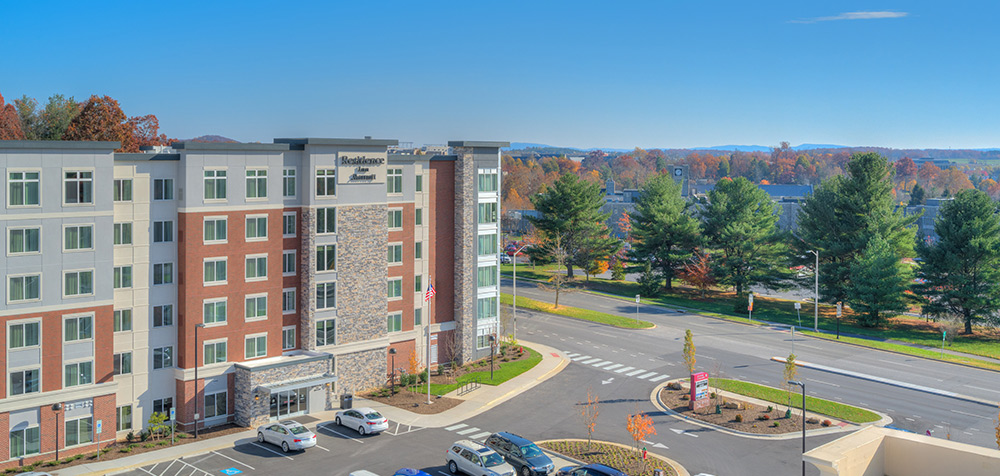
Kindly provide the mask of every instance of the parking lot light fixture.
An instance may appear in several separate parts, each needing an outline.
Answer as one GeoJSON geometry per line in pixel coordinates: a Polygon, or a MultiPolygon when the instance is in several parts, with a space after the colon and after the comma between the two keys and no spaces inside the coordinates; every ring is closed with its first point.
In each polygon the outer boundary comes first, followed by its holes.
{"type": "Polygon", "coordinates": [[[802,463],[802,475],[805,476],[806,468],[804,457],[806,450],[806,403],[805,386],[804,382],[792,380],[786,381],[790,385],[796,385],[801,387],[802,391],[802,463]]]}

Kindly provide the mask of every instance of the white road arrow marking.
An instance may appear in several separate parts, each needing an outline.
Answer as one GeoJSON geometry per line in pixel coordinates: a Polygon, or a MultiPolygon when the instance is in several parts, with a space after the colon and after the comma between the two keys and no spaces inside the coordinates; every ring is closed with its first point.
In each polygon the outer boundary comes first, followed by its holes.
{"type": "Polygon", "coordinates": [[[680,435],[681,434],[697,438],[699,436],[691,433],[689,433],[685,430],[673,429],[670,430],[680,435]]]}
{"type": "Polygon", "coordinates": [[[658,443],[655,443],[653,444],[654,448],[659,448],[668,449],[668,447],[662,444],[658,443]]]}
{"type": "Polygon", "coordinates": [[[602,383],[603,384],[610,384],[615,379],[612,377],[607,380],[603,380],[602,383]]]}

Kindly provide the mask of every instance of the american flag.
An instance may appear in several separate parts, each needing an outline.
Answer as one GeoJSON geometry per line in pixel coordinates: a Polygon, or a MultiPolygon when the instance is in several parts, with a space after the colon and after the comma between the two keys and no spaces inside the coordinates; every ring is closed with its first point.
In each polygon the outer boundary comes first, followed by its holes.
{"type": "Polygon", "coordinates": [[[425,294],[425,302],[429,301],[431,298],[435,296],[436,292],[432,283],[430,283],[428,288],[425,294]]]}

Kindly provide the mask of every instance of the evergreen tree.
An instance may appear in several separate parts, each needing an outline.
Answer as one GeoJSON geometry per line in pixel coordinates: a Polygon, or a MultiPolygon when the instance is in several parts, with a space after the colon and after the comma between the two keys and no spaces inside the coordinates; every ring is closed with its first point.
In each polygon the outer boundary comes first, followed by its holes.
{"type": "Polygon", "coordinates": [[[704,233],[711,245],[720,251],[713,253],[713,264],[719,284],[734,287],[738,296],[742,296],[751,286],[760,285],[770,288],[776,288],[791,275],[785,260],[787,249],[777,232],[778,210],[768,194],[741,176],[735,180],[727,179],[720,180],[709,194],[709,203],[704,211],[704,233]]]}
{"type": "Polygon", "coordinates": [[[632,235],[636,240],[631,254],[639,260],[651,260],[660,268],[660,273],[666,281],[666,289],[672,289],[672,281],[697,243],[699,236],[699,223],[688,213],[692,205],[681,197],[681,183],[674,180],[669,174],[660,174],[649,179],[641,190],[634,217],[632,235]]]}
{"type": "Polygon", "coordinates": [[[926,281],[917,288],[930,302],[924,306],[925,313],[937,316],[957,316],[963,321],[966,333],[972,333],[972,324],[982,322],[1000,324],[997,313],[1000,308],[1000,218],[997,214],[997,205],[985,193],[975,190],[964,190],[956,195],[955,199],[943,206],[935,222],[935,231],[940,238],[933,244],[919,243],[918,252],[923,260],[919,275],[926,281]]]}
{"type": "Polygon", "coordinates": [[[643,271],[637,281],[639,288],[641,294],[648,297],[656,297],[659,293],[661,279],[648,261],[643,264],[643,271]]]}
{"type": "Polygon", "coordinates": [[[926,191],[919,184],[915,184],[910,193],[910,200],[908,206],[915,206],[924,205],[926,202],[926,191]]]}
{"type": "Polygon", "coordinates": [[[618,240],[610,236],[606,223],[610,214],[601,213],[600,208],[605,201],[598,184],[580,180],[575,174],[564,174],[551,186],[531,198],[536,210],[541,213],[541,217],[527,217],[539,232],[540,244],[530,248],[529,253],[533,259],[544,261],[553,261],[556,242],[566,254],[565,265],[568,278],[573,276],[574,267],[585,267],[595,259],[612,255],[622,246],[618,240]]]}
{"type": "Polygon", "coordinates": [[[905,216],[902,210],[897,208],[892,195],[894,168],[884,157],[876,153],[860,153],[852,156],[847,165],[846,176],[838,176],[823,182],[805,202],[798,217],[798,227],[801,238],[796,244],[800,255],[807,255],[806,250],[818,250],[820,254],[820,282],[822,298],[832,301],[850,301],[847,291],[852,276],[852,266],[868,244],[876,235],[886,240],[896,255],[902,257],[912,256],[916,230],[912,226],[920,215],[905,216]]]}
{"type": "Polygon", "coordinates": [[[901,258],[885,238],[875,235],[868,243],[863,253],[851,267],[852,278],[846,290],[850,297],[848,302],[858,314],[858,323],[866,327],[876,327],[881,325],[885,319],[906,310],[906,301],[905,292],[912,277],[912,273],[907,265],[901,262],[901,258]]]}

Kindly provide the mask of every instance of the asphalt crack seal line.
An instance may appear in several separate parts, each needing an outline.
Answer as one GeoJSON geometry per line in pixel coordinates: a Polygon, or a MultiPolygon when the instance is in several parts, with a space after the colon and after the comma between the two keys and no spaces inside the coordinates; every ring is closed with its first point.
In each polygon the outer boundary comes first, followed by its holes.
{"type": "MultiPolygon", "coordinates": [[[[795,360],[796,365],[802,367],[861,379],[922,392],[956,399],[993,407],[997,407],[997,402],[978,398],[940,389],[900,381],[827,366],[800,361],[795,360]]],[[[782,357],[772,357],[771,360],[783,363],[787,360],[782,357]]]]}

